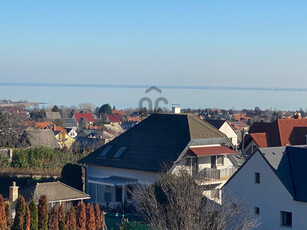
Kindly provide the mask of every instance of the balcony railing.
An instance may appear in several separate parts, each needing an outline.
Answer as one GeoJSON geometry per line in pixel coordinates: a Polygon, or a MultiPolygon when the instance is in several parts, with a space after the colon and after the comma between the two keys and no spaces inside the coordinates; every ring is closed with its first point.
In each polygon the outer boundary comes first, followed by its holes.
{"type": "Polygon", "coordinates": [[[198,173],[196,176],[196,178],[206,180],[222,180],[230,178],[236,171],[237,169],[234,167],[227,167],[229,168],[221,169],[222,170],[211,168],[205,168],[198,172],[198,173]]]}

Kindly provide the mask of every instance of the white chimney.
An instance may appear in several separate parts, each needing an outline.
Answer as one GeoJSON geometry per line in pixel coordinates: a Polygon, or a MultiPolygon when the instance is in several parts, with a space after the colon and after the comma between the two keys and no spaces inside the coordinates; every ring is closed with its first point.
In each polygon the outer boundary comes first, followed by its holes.
{"type": "Polygon", "coordinates": [[[12,186],[9,187],[9,198],[10,202],[14,203],[18,198],[18,191],[19,187],[17,185],[16,187],[16,182],[13,181],[12,186]]]}
{"type": "Polygon", "coordinates": [[[172,113],[176,114],[181,113],[180,105],[172,105],[172,113]]]}

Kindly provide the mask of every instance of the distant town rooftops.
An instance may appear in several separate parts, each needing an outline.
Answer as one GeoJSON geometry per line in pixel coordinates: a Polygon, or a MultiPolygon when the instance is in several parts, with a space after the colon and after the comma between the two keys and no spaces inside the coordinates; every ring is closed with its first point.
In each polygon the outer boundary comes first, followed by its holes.
{"type": "Polygon", "coordinates": [[[74,113],[75,118],[78,123],[79,123],[81,118],[83,118],[88,122],[94,122],[94,119],[92,114],[90,113],[74,113]]]}

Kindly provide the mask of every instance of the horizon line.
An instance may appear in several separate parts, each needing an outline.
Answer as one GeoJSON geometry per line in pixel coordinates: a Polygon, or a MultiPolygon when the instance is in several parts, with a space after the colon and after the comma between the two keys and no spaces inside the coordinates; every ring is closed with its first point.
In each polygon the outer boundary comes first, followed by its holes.
{"type": "Polygon", "coordinates": [[[132,89],[134,88],[147,89],[153,86],[163,89],[200,90],[239,90],[262,91],[294,91],[307,92],[307,88],[303,88],[281,87],[254,87],[240,86],[242,87],[234,86],[210,86],[206,85],[202,86],[196,86],[166,85],[154,85],[142,84],[138,85],[134,84],[130,85],[126,84],[99,84],[77,83],[45,83],[23,82],[18,82],[14,83],[10,82],[0,82],[0,86],[15,87],[55,87],[78,88],[119,88],[132,89]]]}

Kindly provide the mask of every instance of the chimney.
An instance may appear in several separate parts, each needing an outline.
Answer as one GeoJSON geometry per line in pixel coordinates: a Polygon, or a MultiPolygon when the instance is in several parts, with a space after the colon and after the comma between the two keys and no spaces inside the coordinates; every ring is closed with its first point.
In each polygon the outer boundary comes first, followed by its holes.
{"type": "Polygon", "coordinates": [[[174,104],[173,106],[172,104],[172,113],[177,114],[181,113],[180,105],[178,105],[174,104]]]}
{"type": "Polygon", "coordinates": [[[17,185],[16,187],[16,182],[13,181],[12,184],[13,185],[9,187],[9,199],[11,203],[13,203],[17,200],[18,196],[18,191],[19,187],[17,185]]]}

